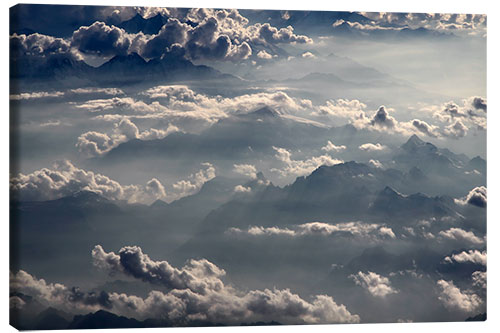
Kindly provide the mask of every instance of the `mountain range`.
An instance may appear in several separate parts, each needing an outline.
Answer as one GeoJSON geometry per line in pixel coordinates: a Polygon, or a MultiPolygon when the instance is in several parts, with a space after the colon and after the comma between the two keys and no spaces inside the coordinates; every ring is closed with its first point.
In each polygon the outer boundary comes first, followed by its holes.
{"type": "Polygon", "coordinates": [[[205,65],[195,65],[191,61],[175,55],[167,55],[147,61],[135,52],[128,55],[117,55],[98,67],[93,67],[81,60],[75,59],[71,54],[57,54],[46,56],[21,56],[11,57],[10,68],[10,77],[14,80],[24,80],[29,79],[34,82],[23,82],[23,84],[29,83],[33,85],[51,80],[51,87],[56,88],[62,85],[66,87],[79,86],[107,86],[111,84],[115,86],[129,85],[147,82],[169,82],[197,80],[220,79],[238,81],[238,78],[229,74],[225,74],[205,65]]]}
{"type": "Polygon", "coordinates": [[[218,121],[200,134],[194,134],[178,132],[172,133],[163,139],[149,140],[134,139],[119,145],[100,159],[104,163],[119,163],[138,156],[149,157],[169,156],[167,163],[174,163],[176,159],[185,156],[193,156],[201,160],[213,157],[215,153],[224,160],[229,158],[244,158],[255,153],[269,154],[273,152],[272,146],[285,147],[295,147],[295,137],[300,137],[304,145],[310,145],[327,136],[329,132],[328,126],[302,118],[280,113],[272,108],[266,106],[247,113],[239,113],[218,121]],[[313,131],[316,136],[310,136],[313,131]]]}
{"type": "MultiPolygon", "coordinates": [[[[382,274],[418,270],[415,274],[429,274],[435,278],[452,274],[457,282],[467,278],[482,266],[466,266],[457,274],[456,268],[444,266],[443,258],[456,252],[457,241],[447,240],[441,236],[443,231],[463,228],[479,239],[486,233],[485,226],[479,222],[486,218],[484,208],[461,204],[448,195],[433,196],[406,190],[414,188],[416,182],[423,186],[430,186],[433,172],[449,173],[469,165],[484,165],[479,158],[469,159],[426,142],[413,135],[396,152],[402,162],[391,168],[383,169],[352,161],[329,166],[323,166],[283,187],[275,186],[260,173],[255,180],[232,179],[219,176],[205,183],[199,192],[170,203],[157,201],[149,206],[109,200],[95,193],[83,191],[55,200],[36,202],[11,202],[11,240],[11,270],[23,269],[48,279],[74,279],[75,273],[84,277],[95,270],[89,262],[89,252],[97,243],[108,249],[118,249],[126,245],[139,245],[154,258],[167,258],[172,265],[179,266],[190,258],[203,257],[226,270],[229,283],[255,288],[267,288],[266,281],[281,281],[275,286],[310,293],[311,288],[334,293],[339,300],[345,302],[349,300],[348,290],[352,283],[348,276],[360,270],[375,269],[382,274]],[[326,227],[341,231],[302,233],[305,223],[320,222],[326,227]],[[418,156],[418,160],[438,161],[431,167],[429,175],[413,164],[417,162],[404,154],[418,156]],[[267,278],[261,281],[250,278],[255,270],[266,272],[267,278]],[[251,189],[245,193],[234,193],[234,187],[239,184],[251,189]],[[297,264],[303,268],[300,274],[289,274],[297,264]],[[333,263],[339,268],[330,272],[323,271],[333,263]],[[429,237],[441,237],[441,241],[428,241],[429,237]],[[73,268],[69,274],[65,267],[70,264],[73,268]],[[250,233],[251,227],[261,231],[250,233]],[[303,280],[311,281],[305,286],[303,280]]],[[[145,327],[164,326],[168,323],[134,321],[105,312],[76,317],[71,320],[56,311],[48,311],[42,317],[29,319],[41,327],[62,327],[66,324],[74,328],[111,327],[145,327]]],[[[243,118],[278,117],[279,113],[264,109],[243,118]]],[[[141,293],[141,286],[126,285],[141,293]]],[[[201,326],[214,324],[199,322],[201,326]]],[[[460,183],[464,190],[471,190],[460,183]]]]}

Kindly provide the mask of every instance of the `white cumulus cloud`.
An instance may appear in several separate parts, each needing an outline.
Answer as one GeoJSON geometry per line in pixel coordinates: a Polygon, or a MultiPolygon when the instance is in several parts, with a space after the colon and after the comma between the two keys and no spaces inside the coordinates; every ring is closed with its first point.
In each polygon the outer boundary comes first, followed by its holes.
{"type": "Polygon", "coordinates": [[[273,148],[276,152],[275,157],[286,165],[281,169],[272,168],[271,171],[278,172],[281,176],[285,177],[290,175],[299,176],[305,175],[309,174],[320,166],[324,165],[331,166],[337,164],[343,163],[342,160],[335,159],[328,155],[323,155],[314,157],[304,160],[293,160],[291,157],[291,152],[283,148],[273,146],[273,148]]]}
{"type": "Polygon", "coordinates": [[[437,284],[440,289],[440,294],[437,298],[448,308],[458,310],[466,312],[474,312],[482,303],[481,298],[477,295],[470,292],[465,292],[456,287],[453,281],[447,281],[440,279],[442,280],[437,281],[437,284]]]}
{"type": "Polygon", "coordinates": [[[349,276],[356,284],[362,287],[368,291],[372,295],[378,297],[384,297],[388,295],[398,293],[398,291],[392,287],[390,282],[388,278],[380,275],[376,273],[368,271],[366,274],[360,271],[356,274],[353,274],[349,276]]]}

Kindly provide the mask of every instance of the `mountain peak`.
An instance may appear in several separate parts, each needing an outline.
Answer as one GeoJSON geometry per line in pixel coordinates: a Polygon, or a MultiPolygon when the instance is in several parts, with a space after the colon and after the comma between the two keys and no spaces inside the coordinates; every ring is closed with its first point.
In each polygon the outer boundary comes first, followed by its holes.
{"type": "Polygon", "coordinates": [[[265,106],[261,108],[254,111],[247,113],[247,115],[259,117],[266,117],[275,118],[279,116],[280,114],[279,112],[268,106],[265,106]]]}
{"type": "Polygon", "coordinates": [[[136,14],[136,15],[127,20],[124,21],[119,24],[120,29],[121,28],[125,28],[125,29],[133,27],[137,29],[137,25],[140,24],[144,24],[144,20],[145,22],[146,20],[141,14],[137,13],[136,14]]]}
{"type": "Polygon", "coordinates": [[[471,163],[472,161],[477,162],[485,162],[485,160],[479,156],[477,156],[471,159],[471,163]]]}
{"type": "Polygon", "coordinates": [[[414,166],[409,170],[408,175],[412,181],[421,181],[425,179],[426,177],[425,175],[418,167],[414,166]]]}
{"type": "Polygon", "coordinates": [[[137,14],[127,21],[142,21],[146,19],[139,13],[135,13],[137,14]]]}
{"type": "Polygon", "coordinates": [[[118,26],[124,29],[130,33],[137,33],[142,32],[145,34],[157,34],[160,30],[163,25],[167,20],[159,12],[157,15],[146,18],[138,13],[136,15],[128,20],[121,22],[118,26]]]}
{"type": "Polygon", "coordinates": [[[400,196],[398,192],[397,192],[389,186],[386,186],[380,193],[381,195],[394,197],[398,197],[400,196]]]}
{"type": "Polygon", "coordinates": [[[479,156],[477,156],[473,158],[468,162],[468,167],[476,170],[484,174],[486,173],[486,170],[487,164],[485,160],[479,156]]]}
{"type": "Polygon", "coordinates": [[[267,180],[264,175],[260,170],[256,175],[256,179],[258,180],[267,181],[267,180]]]}
{"type": "Polygon", "coordinates": [[[97,193],[92,191],[86,190],[80,190],[70,195],[71,198],[74,198],[83,201],[88,201],[86,202],[93,201],[97,201],[106,200],[97,193]]]}
{"type": "Polygon", "coordinates": [[[330,73],[324,73],[316,72],[312,72],[301,78],[303,79],[300,80],[314,80],[333,81],[343,81],[340,77],[334,74],[330,73]]]}
{"type": "Polygon", "coordinates": [[[148,19],[152,20],[156,20],[164,18],[163,17],[162,13],[158,12],[157,14],[148,18],[148,19]]]}
{"type": "Polygon", "coordinates": [[[69,329],[80,329],[103,328],[140,328],[144,327],[144,324],[134,319],[116,315],[116,314],[103,310],[99,310],[94,313],[90,313],[86,315],[76,315],[73,320],[73,322],[69,325],[69,329]]]}
{"type": "Polygon", "coordinates": [[[421,151],[422,152],[437,152],[437,147],[432,144],[433,143],[425,142],[419,138],[416,134],[415,134],[410,137],[406,143],[401,146],[402,149],[408,152],[413,153],[421,151]]]}
{"type": "Polygon", "coordinates": [[[153,202],[150,206],[152,208],[163,208],[168,206],[168,203],[159,199],[157,199],[157,200],[153,202]]]}
{"type": "Polygon", "coordinates": [[[128,62],[133,61],[135,62],[146,63],[146,62],[140,55],[135,52],[133,52],[127,55],[117,55],[108,61],[108,63],[123,62],[128,62]]]}
{"type": "Polygon", "coordinates": [[[410,143],[420,145],[424,144],[425,142],[419,138],[416,134],[414,134],[408,139],[407,143],[410,143]]]}
{"type": "Polygon", "coordinates": [[[271,182],[267,180],[263,173],[259,171],[256,175],[256,178],[251,180],[244,184],[245,187],[249,187],[253,189],[256,188],[262,188],[262,186],[266,187],[271,184],[271,182]]]}

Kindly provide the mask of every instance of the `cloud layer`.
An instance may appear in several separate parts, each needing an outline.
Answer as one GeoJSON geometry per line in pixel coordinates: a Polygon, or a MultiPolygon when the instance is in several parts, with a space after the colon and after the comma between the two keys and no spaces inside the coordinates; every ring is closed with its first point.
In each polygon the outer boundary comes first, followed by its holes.
{"type": "Polygon", "coordinates": [[[450,14],[428,13],[401,13],[379,12],[361,12],[359,13],[371,20],[367,22],[361,22],[339,19],[333,23],[333,27],[337,27],[346,25],[358,31],[365,33],[394,32],[411,29],[417,31],[425,31],[451,33],[462,35],[472,34],[473,35],[482,35],[486,33],[486,15],[476,14],[450,14]]]}
{"type": "Polygon", "coordinates": [[[148,140],[162,139],[171,133],[180,131],[176,126],[169,124],[166,129],[157,129],[151,128],[140,132],[137,126],[128,118],[122,118],[120,121],[114,124],[113,132],[110,135],[94,131],[90,131],[82,134],[78,137],[76,145],[77,149],[83,154],[88,157],[102,156],[120,144],[133,139],[148,140]]]}
{"type": "Polygon", "coordinates": [[[477,295],[469,292],[465,292],[456,287],[453,281],[447,281],[440,279],[442,280],[437,281],[437,284],[440,289],[440,293],[439,300],[448,308],[470,313],[475,311],[482,303],[481,298],[477,295]]]}
{"type": "Polygon", "coordinates": [[[445,257],[444,260],[446,262],[451,263],[454,261],[458,263],[470,262],[475,264],[479,264],[485,266],[487,261],[486,256],[486,251],[472,250],[468,250],[470,251],[462,251],[462,252],[445,257]]]}
{"type": "MultiPolygon", "coordinates": [[[[300,44],[313,43],[312,39],[304,35],[296,35],[292,26],[277,28],[272,26],[268,23],[258,23],[250,25],[248,19],[242,16],[236,9],[226,10],[200,9],[179,10],[173,9],[158,9],[153,12],[167,15],[165,23],[157,33],[148,34],[141,31],[132,33],[112,24],[97,20],[90,25],[80,26],[69,39],[56,38],[41,34],[21,35],[13,34],[10,38],[10,42],[16,55],[41,55],[76,52],[101,56],[127,55],[135,52],[147,59],[158,58],[166,56],[182,57],[193,60],[203,59],[208,60],[219,60],[240,61],[248,58],[253,54],[252,48],[263,48],[272,49],[274,45],[283,44],[300,44]]],[[[118,9],[107,17],[112,21],[120,21],[129,14],[130,10],[118,9]]],[[[149,16],[150,9],[145,9],[140,11],[142,15],[149,16]]],[[[258,53],[260,58],[269,54],[264,49],[258,53]]]]}
{"type": "Polygon", "coordinates": [[[307,223],[289,227],[291,228],[273,227],[251,226],[246,230],[242,230],[238,228],[231,228],[226,232],[233,234],[246,234],[254,236],[264,236],[283,235],[291,237],[314,236],[330,236],[335,235],[355,237],[374,240],[381,239],[394,239],[396,237],[392,229],[386,226],[372,223],[354,222],[348,222],[335,224],[331,224],[322,222],[311,222],[307,223]]]}
{"type": "Polygon", "coordinates": [[[204,168],[195,173],[190,175],[187,180],[181,180],[177,182],[172,185],[177,192],[180,197],[192,194],[198,191],[202,187],[204,183],[216,177],[216,172],[215,167],[210,163],[206,162],[201,164],[204,168]]]}
{"type": "MultiPolygon", "coordinates": [[[[294,98],[282,91],[261,92],[239,95],[232,98],[223,97],[219,95],[211,96],[199,93],[184,85],[164,85],[153,87],[141,92],[136,97],[119,97],[95,99],[88,100],[82,103],[75,103],[74,107],[88,112],[92,119],[100,122],[105,121],[115,123],[127,119],[135,123],[139,121],[157,122],[159,127],[164,128],[167,123],[185,131],[197,132],[214,124],[218,121],[232,116],[245,114],[263,107],[269,107],[278,112],[280,116],[295,121],[308,121],[291,114],[306,110],[311,104],[310,100],[294,98]]],[[[110,137],[114,134],[106,134],[110,137]]]]}
{"type": "Polygon", "coordinates": [[[233,166],[233,170],[235,173],[243,175],[252,179],[256,179],[257,177],[257,170],[255,166],[254,165],[246,164],[234,164],[233,166]]]}
{"type": "Polygon", "coordinates": [[[378,297],[385,297],[388,295],[398,293],[391,285],[389,279],[378,274],[370,271],[366,273],[359,271],[358,273],[349,276],[356,284],[362,287],[368,291],[372,295],[378,297]]]}
{"type": "Polygon", "coordinates": [[[290,175],[295,176],[301,176],[309,174],[320,166],[324,165],[331,166],[337,164],[343,163],[343,160],[336,159],[327,154],[319,156],[312,157],[308,159],[302,160],[296,160],[292,159],[291,152],[284,148],[278,147],[272,147],[276,152],[275,157],[284,164],[284,167],[280,169],[273,168],[271,171],[278,172],[281,176],[285,177],[290,175]]]}
{"type": "Polygon", "coordinates": [[[359,149],[363,151],[370,152],[386,150],[387,148],[387,147],[379,143],[374,144],[372,143],[366,143],[359,146],[359,149]]]}
{"type": "Polygon", "coordinates": [[[91,191],[111,200],[125,200],[129,202],[148,202],[165,197],[165,190],[162,184],[154,177],[144,185],[122,185],[116,181],[104,175],[91,171],[87,171],[76,167],[69,160],[66,160],[55,163],[52,169],[45,168],[35,171],[30,174],[20,174],[10,179],[10,185],[11,193],[22,200],[29,201],[33,200],[37,201],[58,199],[67,196],[69,196],[81,191],[91,191]]]}
{"type": "Polygon", "coordinates": [[[484,239],[477,236],[471,231],[467,231],[460,228],[456,228],[454,227],[447,230],[444,230],[439,232],[439,236],[443,237],[443,238],[461,242],[466,242],[470,244],[476,245],[480,245],[485,243],[484,239]]]}
{"type": "Polygon", "coordinates": [[[484,186],[480,186],[474,188],[463,198],[455,200],[458,204],[462,204],[463,205],[468,204],[483,208],[487,207],[487,188],[484,186]]]}
{"type": "MultiPolygon", "coordinates": [[[[105,252],[101,246],[97,245],[92,252],[94,264],[101,268],[111,272],[120,273],[156,285],[162,285],[171,291],[167,293],[151,292],[148,298],[134,302],[134,312],[144,315],[151,315],[160,311],[170,319],[182,318],[187,319],[199,319],[225,323],[238,323],[259,320],[273,320],[287,324],[310,323],[359,322],[359,316],[353,315],[342,305],[337,305],[330,296],[323,295],[315,296],[311,302],[307,302],[287,289],[281,290],[275,289],[253,290],[246,293],[242,293],[229,286],[225,285],[222,279],[226,272],[205,259],[195,260],[191,259],[181,268],[175,268],[166,261],[154,261],[147,255],[143,253],[140,247],[134,246],[123,247],[118,253],[110,252],[105,252]],[[153,297],[156,302],[152,302],[153,297]]],[[[127,295],[121,294],[122,299],[127,299],[127,295]]]]}
{"type": "Polygon", "coordinates": [[[374,112],[366,112],[366,105],[358,100],[348,100],[342,99],[325,101],[327,102],[323,105],[314,106],[310,115],[324,119],[329,118],[340,121],[345,121],[350,124],[359,129],[366,129],[372,131],[386,132],[408,136],[414,134],[423,134],[433,138],[444,138],[459,139],[465,137],[471,129],[482,130],[486,130],[486,115],[487,103],[484,98],[477,96],[472,96],[462,101],[462,105],[460,106],[454,102],[449,102],[442,105],[434,105],[423,107],[419,114],[427,116],[425,120],[421,119],[413,119],[409,121],[399,121],[390,114],[395,111],[382,105],[374,112]]]}
{"type": "Polygon", "coordinates": [[[344,145],[337,146],[330,141],[328,140],[326,145],[320,149],[327,152],[338,152],[342,151],[346,149],[346,146],[344,145]]]}

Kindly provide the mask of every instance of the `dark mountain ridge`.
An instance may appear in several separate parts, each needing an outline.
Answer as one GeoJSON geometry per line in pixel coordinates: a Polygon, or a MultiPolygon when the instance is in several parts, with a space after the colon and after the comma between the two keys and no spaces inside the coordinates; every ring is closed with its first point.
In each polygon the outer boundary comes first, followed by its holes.
{"type": "Polygon", "coordinates": [[[137,33],[142,32],[150,35],[158,33],[162,27],[167,21],[168,18],[164,16],[159,13],[152,17],[146,19],[138,13],[128,20],[122,22],[117,25],[118,27],[122,28],[129,33],[137,33]]]}
{"type": "Polygon", "coordinates": [[[136,53],[125,55],[117,55],[98,67],[93,67],[69,54],[56,54],[45,56],[38,56],[18,54],[11,52],[10,73],[11,79],[31,79],[33,85],[40,81],[52,80],[51,84],[56,86],[60,84],[80,86],[84,83],[90,86],[96,86],[113,84],[118,86],[135,84],[143,82],[167,82],[197,80],[231,80],[238,83],[238,78],[204,65],[196,65],[181,56],[169,54],[147,61],[136,53]]]}

